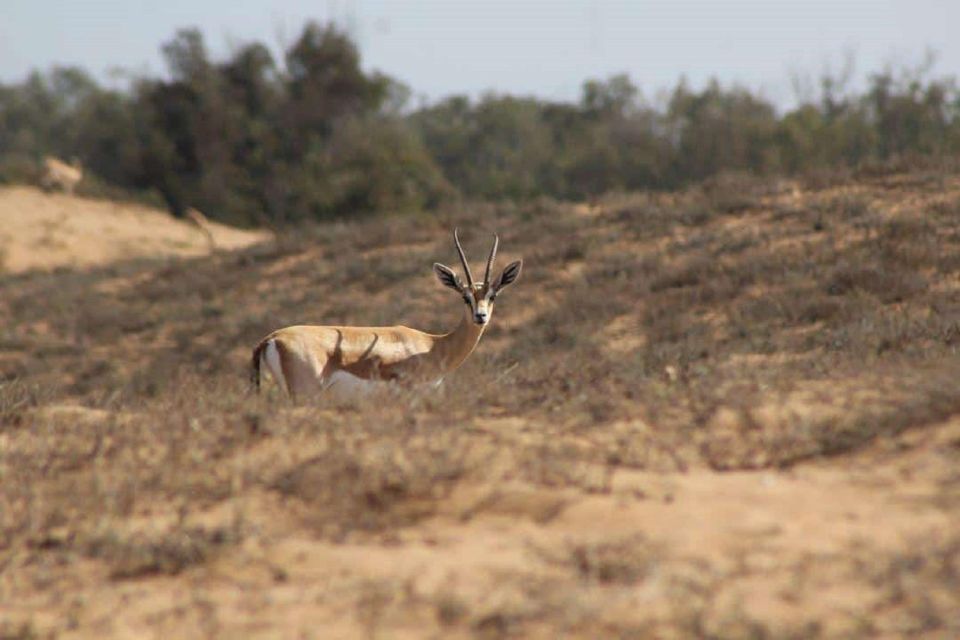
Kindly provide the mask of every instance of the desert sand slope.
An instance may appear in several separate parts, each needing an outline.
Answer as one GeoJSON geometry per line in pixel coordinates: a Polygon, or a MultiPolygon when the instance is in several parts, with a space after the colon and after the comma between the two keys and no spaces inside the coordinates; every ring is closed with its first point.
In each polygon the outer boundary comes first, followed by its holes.
{"type": "MultiPolygon", "coordinates": [[[[190,256],[203,255],[209,251],[209,242],[196,226],[173,218],[160,210],[134,204],[91,199],[61,194],[48,194],[31,187],[7,187],[0,189],[0,268],[7,272],[17,273],[29,270],[45,270],[61,267],[89,267],[137,257],[190,256]]],[[[249,246],[267,238],[266,233],[244,231],[211,222],[210,229],[217,247],[223,249],[236,249],[249,246]]]]}
{"type": "Polygon", "coordinates": [[[740,178],[670,194],[617,194],[587,208],[560,203],[470,205],[432,217],[392,216],[318,225],[241,251],[92,268],[0,276],[0,638],[633,638],[789,639],[960,638],[960,175],[944,171],[788,182],[740,178]],[[437,390],[392,389],[357,402],[325,397],[293,407],[267,381],[257,396],[248,387],[251,347],[272,328],[303,322],[373,325],[398,322],[433,331],[449,329],[462,314],[460,299],[437,284],[429,265],[458,260],[448,232],[456,225],[478,268],[493,229],[501,235],[499,265],[524,257],[523,278],[504,295],[476,353],[437,390]]]}

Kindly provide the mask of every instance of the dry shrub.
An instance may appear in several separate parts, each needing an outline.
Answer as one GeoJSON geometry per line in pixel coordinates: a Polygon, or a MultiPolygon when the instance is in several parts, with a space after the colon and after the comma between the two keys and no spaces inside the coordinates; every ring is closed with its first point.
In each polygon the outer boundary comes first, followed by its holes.
{"type": "Polygon", "coordinates": [[[788,325],[798,325],[814,323],[829,320],[841,313],[850,304],[847,299],[831,298],[818,291],[804,291],[777,292],[753,299],[744,300],[736,309],[737,321],[747,327],[755,327],[777,323],[788,325]]]}
{"type": "Polygon", "coordinates": [[[0,637],[4,640],[36,640],[45,636],[36,629],[35,625],[31,621],[15,622],[4,620],[0,622],[0,637]]]}
{"type": "Polygon", "coordinates": [[[227,530],[217,529],[210,531],[199,529],[180,528],[159,535],[147,536],[142,534],[122,535],[115,531],[109,531],[98,536],[92,536],[80,544],[88,556],[107,562],[111,576],[116,579],[126,579],[158,574],[175,575],[188,568],[209,561],[220,548],[237,542],[236,534],[227,530]]]}
{"type": "Polygon", "coordinates": [[[44,403],[48,395],[39,385],[31,384],[16,378],[8,381],[0,382],[0,432],[22,425],[28,411],[37,407],[44,403]]]}
{"type": "Polygon", "coordinates": [[[701,191],[708,205],[708,209],[723,214],[732,214],[741,212],[755,206],[760,198],[778,192],[780,185],[774,181],[743,172],[723,172],[704,181],[700,186],[701,191]]]}
{"type": "Polygon", "coordinates": [[[960,372],[951,364],[914,369],[909,375],[894,376],[882,371],[849,379],[841,393],[830,385],[809,385],[802,389],[783,389],[771,398],[769,394],[742,395],[735,405],[726,404],[719,398],[708,428],[700,437],[702,456],[716,469],[750,469],[788,466],[810,458],[849,453],[882,436],[893,436],[907,429],[932,424],[960,411],[960,392],[952,382],[960,372]]]}
{"type": "Polygon", "coordinates": [[[853,172],[847,167],[839,166],[841,167],[817,167],[808,169],[801,174],[800,181],[804,189],[812,191],[820,191],[848,184],[853,178],[853,172]]]}
{"type": "Polygon", "coordinates": [[[319,534],[339,538],[353,530],[373,532],[412,523],[433,513],[437,504],[461,478],[471,470],[469,446],[460,435],[448,428],[418,428],[396,420],[385,419],[391,431],[358,441],[349,438],[338,442],[335,434],[330,437],[335,441],[328,450],[281,471],[268,485],[283,495],[297,499],[309,507],[308,521],[319,534]]]}
{"type": "Polygon", "coordinates": [[[911,551],[867,557],[857,554],[859,569],[875,587],[883,593],[881,613],[871,623],[871,633],[893,632],[913,636],[942,634],[945,638],[960,633],[960,616],[957,609],[956,594],[960,592],[960,538],[949,534],[945,539],[928,539],[916,540],[911,551]]]}
{"type": "Polygon", "coordinates": [[[646,578],[654,570],[657,560],[657,548],[642,536],[632,536],[624,539],[611,540],[571,542],[566,545],[566,557],[558,558],[547,556],[548,560],[571,566],[581,580],[603,584],[634,584],[646,578]]]}
{"type": "Polygon", "coordinates": [[[703,285],[710,281],[717,271],[717,263],[708,257],[695,255],[664,271],[650,283],[650,290],[655,293],[671,289],[676,289],[703,285]]]}
{"type": "Polygon", "coordinates": [[[867,264],[853,264],[848,263],[838,265],[830,275],[824,290],[832,296],[846,296],[858,291],[864,292],[877,296],[881,303],[885,304],[903,301],[925,290],[927,286],[926,280],[921,273],[891,265],[867,264]]]}
{"type": "Polygon", "coordinates": [[[822,206],[825,212],[841,221],[857,223],[865,219],[872,220],[871,216],[872,212],[870,203],[863,195],[856,193],[842,193],[828,199],[822,206]]]}

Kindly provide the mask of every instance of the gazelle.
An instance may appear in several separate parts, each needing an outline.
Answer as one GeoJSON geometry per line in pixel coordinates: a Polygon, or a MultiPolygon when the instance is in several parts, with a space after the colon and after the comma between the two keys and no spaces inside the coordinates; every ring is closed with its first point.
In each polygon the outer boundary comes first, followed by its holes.
{"type": "Polygon", "coordinates": [[[52,156],[46,156],[43,161],[43,174],[41,180],[41,185],[46,191],[58,187],[72,196],[77,185],[83,178],[82,164],[75,158],[70,165],[52,156]]]}
{"type": "Polygon", "coordinates": [[[274,380],[294,400],[325,390],[352,394],[370,389],[378,383],[396,381],[407,383],[440,383],[446,375],[458,368],[474,350],[492,316],[495,300],[499,293],[519,277],[523,260],[512,262],[495,278],[491,278],[499,241],[496,235],[487,262],[483,282],[475,282],[456,230],[454,239],[466,279],[465,284],[450,267],[434,262],[433,269],[440,283],[461,295],[465,307],[462,321],[453,331],[445,334],[432,334],[403,326],[377,327],[292,325],[269,334],[254,348],[252,362],[252,380],[259,390],[261,370],[266,369],[274,380]]]}

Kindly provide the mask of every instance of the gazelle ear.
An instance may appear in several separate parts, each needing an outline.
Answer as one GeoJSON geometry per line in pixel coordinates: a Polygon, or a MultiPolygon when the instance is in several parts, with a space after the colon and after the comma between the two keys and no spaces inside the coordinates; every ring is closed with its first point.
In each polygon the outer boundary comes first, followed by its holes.
{"type": "Polygon", "coordinates": [[[453,289],[459,292],[463,292],[463,285],[456,274],[448,267],[439,263],[434,263],[433,268],[440,282],[445,286],[453,289]]]}
{"type": "Polygon", "coordinates": [[[506,266],[497,279],[493,286],[494,291],[498,292],[515,281],[519,277],[522,267],[522,260],[518,260],[506,266]]]}

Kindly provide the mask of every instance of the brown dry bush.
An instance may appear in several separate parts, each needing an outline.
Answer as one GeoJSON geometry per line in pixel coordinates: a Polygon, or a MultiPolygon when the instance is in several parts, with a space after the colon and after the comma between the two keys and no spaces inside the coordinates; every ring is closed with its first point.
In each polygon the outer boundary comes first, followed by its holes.
{"type": "Polygon", "coordinates": [[[908,374],[891,375],[892,371],[874,371],[860,379],[856,386],[837,393],[838,389],[814,385],[803,388],[782,385],[778,395],[741,392],[735,404],[717,396],[707,432],[701,434],[702,455],[716,469],[735,469],[789,466],[805,459],[848,453],[882,436],[893,436],[905,430],[935,423],[960,412],[960,393],[952,383],[958,374],[955,362],[946,365],[919,367],[908,374]]]}
{"type": "Polygon", "coordinates": [[[218,548],[235,542],[231,537],[231,532],[221,529],[210,531],[199,529],[177,529],[149,539],[139,535],[121,537],[113,530],[81,542],[85,553],[91,557],[105,561],[110,567],[110,577],[116,579],[135,578],[147,575],[158,574],[174,575],[191,566],[209,561],[218,548]]]}
{"type": "Polygon", "coordinates": [[[538,550],[548,562],[569,568],[583,581],[601,584],[632,584],[647,578],[654,569],[658,550],[642,536],[632,536],[625,539],[569,542],[566,546],[564,555],[556,556],[549,550],[538,550]]]}
{"type": "Polygon", "coordinates": [[[859,568],[882,593],[884,602],[891,608],[898,605],[899,615],[881,614],[873,623],[872,633],[893,631],[907,635],[933,634],[939,632],[948,635],[960,632],[960,614],[956,608],[955,595],[960,589],[960,540],[952,536],[936,541],[923,540],[914,545],[915,551],[887,555],[876,558],[859,558],[859,568]]]}
{"type": "Polygon", "coordinates": [[[324,432],[325,442],[321,452],[280,471],[266,481],[268,487],[305,505],[307,524],[320,535],[339,539],[353,531],[375,532],[412,523],[433,513],[436,505],[455,483],[472,473],[489,453],[447,423],[435,421],[420,424],[395,413],[391,415],[365,416],[368,422],[354,433],[332,430],[324,432]]]}

